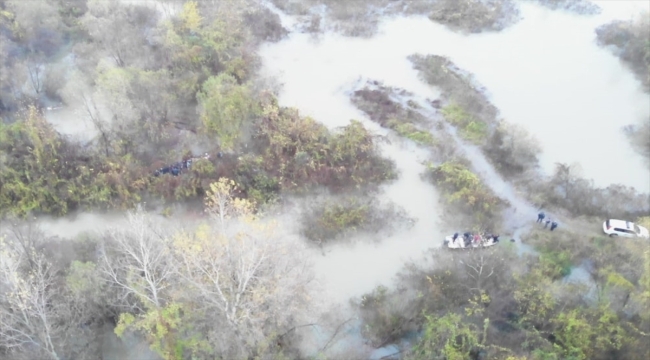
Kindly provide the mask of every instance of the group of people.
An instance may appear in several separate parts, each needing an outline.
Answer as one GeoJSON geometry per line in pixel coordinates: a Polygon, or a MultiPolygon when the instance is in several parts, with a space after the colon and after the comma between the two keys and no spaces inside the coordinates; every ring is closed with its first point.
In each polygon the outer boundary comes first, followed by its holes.
{"type": "Polygon", "coordinates": [[[552,231],[556,229],[558,225],[557,221],[553,220],[549,217],[550,218],[546,218],[546,214],[542,211],[538,214],[537,223],[543,223],[545,229],[549,227],[550,224],[550,231],[552,231]]]}
{"type": "MultiPolygon", "coordinates": [[[[175,163],[169,166],[165,167],[159,169],[154,172],[154,176],[159,176],[165,174],[170,174],[174,176],[178,176],[184,170],[188,170],[191,168],[193,161],[201,159],[209,159],[210,155],[206,152],[203,156],[199,157],[193,157],[183,161],[175,163]]],[[[223,153],[219,152],[217,157],[221,158],[223,153]]]]}
{"type": "Polygon", "coordinates": [[[491,243],[495,243],[499,242],[499,235],[489,234],[472,234],[469,232],[464,232],[462,239],[459,239],[460,234],[457,231],[452,237],[452,243],[456,243],[457,240],[462,240],[465,247],[468,247],[473,244],[491,243]]]}

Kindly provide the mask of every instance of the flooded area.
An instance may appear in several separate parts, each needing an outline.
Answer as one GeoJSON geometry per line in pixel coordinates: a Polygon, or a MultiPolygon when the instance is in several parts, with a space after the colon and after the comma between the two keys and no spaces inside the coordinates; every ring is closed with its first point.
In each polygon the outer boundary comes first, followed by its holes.
{"type": "MultiPolygon", "coordinates": [[[[279,43],[264,45],[261,50],[264,76],[277,77],[281,85],[279,100],[281,105],[295,108],[332,128],[348,124],[350,119],[357,119],[381,134],[381,129],[349,104],[349,91],[362,79],[378,80],[388,86],[406,89],[423,99],[436,99],[440,93],[419,79],[407,56],[415,53],[447,56],[460,67],[475,75],[505,120],[525,126],[540,142],[543,148],[540,158],[542,168],[549,174],[557,162],[580,164],[585,177],[592,178],[598,187],[618,183],[634,187],[643,192],[650,190],[650,174],[641,157],[634,152],[621,129],[650,115],[647,98],[634,76],[607,50],[596,46],[594,28],[613,19],[627,19],[640,10],[638,2],[630,2],[623,7],[604,4],[602,14],[595,16],[581,16],[550,10],[531,4],[521,4],[522,21],[503,32],[468,36],[456,34],[424,17],[400,17],[385,20],[380,26],[379,34],[369,39],[352,38],[334,34],[313,35],[295,32],[279,43]],[[626,171],[614,171],[610,164],[615,164],[626,171]]],[[[408,257],[418,257],[426,248],[436,246],[444,232],[439,223],[438,194],[418,177],[424,170],[413,151],[394,145],[385,145],[385,153],[396,161],[400,171],[400,180],[386,188],[387,197],[404,207],[418,221],[412,230],[383,240],[376,245],[364,241],[328,248],[326,256],[316,260],[317,272],[325,277],[334,296],[340,299],[361,294],[390,279],[408,257]]],[[[505,216],[510,218],[506,225],[516,239],[537,210],[524,201],[494,170],[477,148],[465,146],[474,168],[497,193],[513,205],[505,216]]],[[[284,27],[293,28],[296,23],[292,18],[280,13],[284,27]]]]}
{"type": "MultiPolygon", "coordinates": [[[[650,118],[650,100],[632,71],[608,48],[597,45],[595,29],[614,20],[627,20],[650,7],[643,1],[592,1],[603,10],[595,16],[548,9],[533,2],[517,1],[519,21],[501,31],[466,35],[421,16],[382,16],[376,35],[366,38],[316,31],[330,28],[323,16],[311,30],[305,28],[305,17],[287,15],[265,0],[245,8],[265,6],[278,15],[290,35],[279,41],[258,39],[235,51],[256,51],[246,72],[227,84],[221,74],[237,71],[238,62],[222,62],[230,50],[188,60],[174,57],[176,51],[201,49],[216,38],[211,27],[201,28],[197,4],[154,0],[118,0],[125,5],[143,4],[158,12],[158,19],[171,19],[182,10],[180,22],[168,28],[163,65],[180,62],[178,71],[198,65],[181,76],[170,71],[174,86],[162,90],[164,82],[144,82],[134,89],[150,96],[118,101],[136,93],[115,94],[76,60],[71,46],[52,59],[49,71],[60,71],[62,85],[55,96],[41,95],[44,117],[65,139],[78,141],[82,152],[99,139],[116,145],[103,126],[129,124],[120,113],[145,102],[151,115],[132,115],[140,123],[157,122],[159,105],[150,98],[171,95],[187,83],[204,90],[164,105],[164,121],[174,118],[165,111],[197,108],[198,129],[179,121],[169,143],[173,148],[168,154],[147,125],[127,136],[115,131],[116,141],[137,139],[167,158],[184,156],[167,179],[147,154],[131,159],[129,148],[88,159],[71,150],[69,158],[35,156],[36,162],[15,161],[14,182],[32,181],[31,164],[61,164],[32,171],[46,180],[8,198],[17,209],[43,209],[33,221],[48,238],[33,239],[59,268],[66,289],[84,301],[88,314],[70,316],[69,323],[95,335],[96,355],[104,359],[158,359],[170,348],[200,357],[204,341],[212,356],[227,358],[265,357],[267,349],[286,356],[381,359],[400,358],[430,329],[439,329],[460,317],[433,324],[427,314],[463,315],[462,305],[497,304],[485,312],[467,313],[464,322],[475,325],[484,349],[491,321],[520,325],[498,306],[523,302],[516,291],[503,291],[505,284],[518,291],[549,276],[523,278],[538,264],[543,271],[562,273],[551,281],[562,297],[580,286],[590,301],[602,294],[593,259],[619,266],[610,273],[624,278],[641,261],[635,246],[616,252],[591,234],[606,231],[592,219],[603,214],[576,206],[576,212],[548,195],[560,190],[565,201],[584,204],[571,179],[535,179],[552,174],[557,163],[577,164],[581,174],[600,188],[619,183],[650,194],[650,172],[646,160],[633,149],[626,130],[650,118]],[[409,58],[413,54],[444,56],[460,69],[458,77],[468,75],[499,112],[499,118],[527,129],[541,145],[540,174],[522,166],[503,169],[511,154],[524,153],[529,143],[500,152],[483,145],[485,130],[470,138],[442,105],[454,97],[426,83],[409,58]],[[354,142],[314,131],[303,138],[290,130],[294,117],[257,111],[262,90],[276,93],[279,106],[293,108],[335,132],[357,119],[373,134],[382,156],[395,162],[396,179],[373,148],[371,162],[351,162],[368,155],[337,150],[365,150],[370,138],[354,142]],[[454,255],[442,244],[446,235],[465,232],[494,235],[490,256],[454,255]],[[127,218],[127,207],[137,203],[157,224],[153,226],[127,218]],[[213,164],[196,165],[179,152],[215,154],[213,164]],[[302,142],[319,143],[313,155],[319,162],[303,162],[302,142]],[[68,197],[66,216],[51,216],[57,208],[41,204],[68,197]],[[518,173],[543,194],[523,195],[518,173]],[[165,337],[147,336],[151,313],[162,322],[153,324],[165,337]],[[338,214],[339,200],[363,199],[338,214]],[[245,136],[227,129],[235,119],[243,124],[245,136]],[[217,221],[221,214],[221,233],[199,226],[217,221]],[[224,149],[228,135],[234,143],[247,142],[241,149],[224,149]],[[90,235],[128,227],[133,233],[110,233],[94,238],[90,235]],[[97,283],[103,278],[111,286],[110,298],[97,283]],[[303,185],[291,178],[308,167],[303,185]],[[213,183],[223,176],[233,180],[233,187],[213,183]],[[256,199],[250,209],[232,198],[256,199]],[[541,209],[549,214],[546,223],[534,221],[541,209]],[[260,128],[259,137],[247,134],[250,123],[260,128]],[[357,168],[382,178],[379,186],[357,168]],[[242,214],[259,216],[254,223],[244,223],[242,214]],[[199,345],[182,349],[185,336],[199,345]],[[92,179],[89,192],[73,192],[92,179]],[[46,176],[62,173],[71,168],[69,179],[46,176]],[[229,67],[211,69],[215,58],[229,67]],[[357,99],[362,90],[377,96],[357,99]],[[102,199],[118,194],[124,202],[102,199]],[[31,195],[39,205],[20,201],[31,195]],[[341,180],[332,173],[351,173],[341,180]],[[141,290],[142,277],[151,289],[141,290]],[[173,235],[182,229],[196,233],[173,235]],[[280,136],[298,138],[286,143],[280,136]]],[[[34,262],[12,218],[0,219],[0,239],[13,228],[16,245],[23,241],[20,261],[34,262]]],[[[583,193],[596,196],[594,208],[612,212],[615,191],[588,189],[583,193]]],[[[514,337],[533,334],[522,326],[512,336],[513,354],[536,351],[514,337]]],[[[95,43],[93,50],[102,56],[97,71],[117,65],[95,43]]],[[[506,147],[507,135],[490,137],[488,145],[506,147]]],[[[28,161],[35,148],[29,142],[20,149],[28,161]]],[[[277,18],[257,14],[277,31],[277,18]]],[[[490,341],[494,349],[505,349],[506,340],[490,341]]],[[[475,113],[460,116],[471,125],[475,113]]],[[[530,155],[520,162],[530,165],[535,157],[530,155]]],[[[648,218],[630,219],[639,225],[648,218]]],[[[560,349],[554,342],[547,349],[560,349]]]]}
{"type": "MultiPolygon", "coordinates": [[[[408,260],[419,259],[424,251],[430,248],[440,246],[446,232],[453,230],[440,225],[441,210],[439,203],[439,195],[433,186],[419,176],[425,171],[424,161],[428,159],[427,152],[407,142],[389,136],[388,141],[380,143],[383,155],[395,161],[399,178],[394,182],[383,186],[379,196],[382,202],[391,203],[405,210],[407,215],[412,221],[407,230],[393,233],[362,234],[346,238],[343,243],[324,246],[323,252],[314,248],[313,260],[316,272],[323,281],[329,295],[336,302],[345,302],[351,297],[359,296],[370,291],[379,285],[391,286],[394,276],[408,260]]],[[[322,101],[303,101],[303,97],[290,98],[285,95],[280,97],[280,105],[298,108],[303,115],[308,115],[332,128],[346,125],[350,119],[357,119],[377,134],[386,135],[387,131],[369,120],[349,102],[348,97],[336,81],[330,81],[332,88],[318,87],[322,101]]],[[[295,77],[307,83],[312,80],[308,77],[295,77]]]]}
{"type": "MultiPolygon", "coordinates": [[[[345,125],[350,120],[336,113],[348,102],[342,91],[359,77],[382,81],[387,86],[403,88],[426,98],[435,98],[439,94],[419,80],[406,56],[416,53],[446,56],[461,68],[473,74],[478,82],[485,87],[490,98],[505,120],[525,126],[540,142],[543,148],[540,160],[544,170],[549,174],[557,162],[581,164],[584,177],[593,179],[598,187],[620,182],[644,192],[650,191],[650,174],[641,157],[634,152],[624,134],[623,127],[633,124],[650,115],[647,95],[643,93],[639,81],[613,54],[596,44],[594,28],[614,19],[628,19],[645,7],[642,2],[631,1],[616,7],[604,2],[602,14],[594,16],[581,16],[542,8],[533,4],[521,3],[522,21],[501,32],[467,36],[454,33],[424,17],[399,17],[385,20],[380,26],[379,35],[369,39],[350,38],[333,34],[324,34],[317,38],[310,34],[294,33],[279,43],[266,45],[261,49],[266,75],[279,77],[283,85],[279,100],[283,105],[296,106],[305,113],[331,126],[345,125]]],[[[286,27],[293,23],[283,17],[286,27]]]]}

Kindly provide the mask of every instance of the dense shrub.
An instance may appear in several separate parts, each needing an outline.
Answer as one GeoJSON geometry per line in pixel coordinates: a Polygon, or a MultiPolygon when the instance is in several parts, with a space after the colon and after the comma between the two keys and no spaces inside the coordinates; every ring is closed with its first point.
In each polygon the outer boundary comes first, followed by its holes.
{"type": "Polygon", "coordinates": [[[0,175],[0,208],[2,212],[14,212],[22,216],[32,211],[46,213],[63,214],[80,205],[110,205],[131,204],[140,200],[136,190],[145,188],[146,180],[142,177],[142,172],[127,159],[120,163],[110,161],[103,163],[83,152],[80,147],[61,138],[43,118],[36,108],[32,106],[25,110],[21,120],[11,125],[0,124],[0,152],[3,156],[0,161],[1,170],[0,175]]]}
{"type": "Polygon", "coordinates": [[[368,195],[364,196],[348,194],[328,200],[311,201],[302,212],[301,231],[306,238],[319,244],[338,239],[348,234],[352,234],[359,231],[376,232],[381,231],[385,234],[392,230],[392,225],[398,224],[406,218],[404,212],[392,206],[381,206],[377,199],[368,195]]]}
{"type": "Polygon", "coordinates": [[[433,21],[438,22],[447,26],[452,30],[469,33],[478,33],[486,31],[499,31],[514,22],[517,18],[518,12],[514,4],[508,0],[468,0],[464,1],[448,0],[440,0],[433,3],[429,17],[433,21]]]}
{"type": "Polygon", "coordinates": [[[263,115],[257,127],[256,139],[264,150],[265,170],[271,175],[277,178],[284,189],[299,189],[315,185],[323,185],[335,190],[352,186],[377,184],[395,178],[395,165],[391,161],[380,156],[377,140],[360,122],[355,121],[332,134],[321,124],[310,118],[301,117],[296,110],[278,107],[275,99],[269,99],[264,106],[263,115]]]}
{"type": "Polygon", "coordinates": [[[472,214],[476,226],[483,230],[487,228],[492,231],[498,231],[500,222],[501,214],[505,202],[494,194],[488,187],[484,185],[479,177],[468,169],[466,165],[458,161],[449,161],[436,166],[430,165],[428,175],[435,185],[440,188],[448,204],[460,211],[467,214],[472,214]]]}

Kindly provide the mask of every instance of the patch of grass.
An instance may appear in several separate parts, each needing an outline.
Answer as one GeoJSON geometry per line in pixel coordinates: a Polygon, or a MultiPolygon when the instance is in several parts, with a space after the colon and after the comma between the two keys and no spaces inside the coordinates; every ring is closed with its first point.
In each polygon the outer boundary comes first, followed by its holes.
{"type": "Polygon", "coordinates": [[[435,145],[435,140],[432,134],[426,131],[422,131],[416,128],[413,124],[407,123],[399,123],[396,121],[391,121],[387,124],[391,129],[395,130],[398,134],[411,140],[418,144],[423,145],[435,145]]]}
{"type": "Polygon", "coordinates": [[[456,104],[452,103],[442,109],[442,113],[447,121],[453,125],[463,127],[473,121],[472,116],[463,109],[463,108],[456,104]]]}
{"type": "Polygon", "coordinates": [[[487,124],[480,120],[475,119],[472,115],[467,112],[460,106],[452,103],[442,109],[442,113],[445,119],[451,124],[459,128],[461,136],[465,139],[475,143],[482,143],[487,138],[489,131],[487,124]]]}
{"type": "Polygon", "coordinates": [[[475,143],[483,143],[486,138],[488,134],[488,127],[484,122],[480,121],[472,121],[466,126],[461,130],[461,135],[466,139],[475,143]]]}

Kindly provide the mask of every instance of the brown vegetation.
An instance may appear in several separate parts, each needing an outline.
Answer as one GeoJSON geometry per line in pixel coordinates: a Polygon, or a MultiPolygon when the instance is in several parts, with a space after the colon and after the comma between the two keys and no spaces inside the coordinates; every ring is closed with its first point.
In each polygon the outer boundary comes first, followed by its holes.
{"type": "MultiPolygon", "coordinates": [[[[370,119],[378,123],[383,127],[391,129],[395,131],[400,135],[409,139],[421,145],[434,145],[436,141],[432,134],[426,129],[427,121],[421,113],[417,111],[417,105],[412,102],[408,102],[410,106],[403,106],[398,100],[391,97],[395,89],[388,88],[376,82],[374,82],[360,90],[355,91],[351,97],[352,103],[358,108],[368,115],[370,119]]],[[[404,89],[400,95],[406,95],[404,89]]]]}

